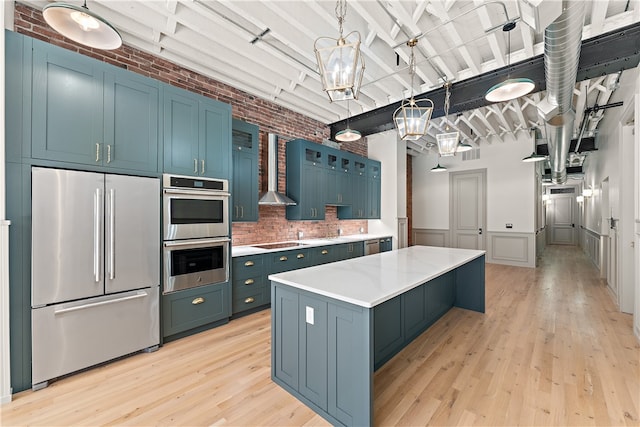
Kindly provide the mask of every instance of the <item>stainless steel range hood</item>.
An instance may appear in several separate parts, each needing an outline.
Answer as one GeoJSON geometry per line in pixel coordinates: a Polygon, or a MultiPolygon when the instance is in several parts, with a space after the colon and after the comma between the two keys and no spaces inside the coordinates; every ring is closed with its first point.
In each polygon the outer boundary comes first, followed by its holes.
{"type": "Polygon", "coordinates": [[[278,183],[278,136],[275,134],[268,134],[267,157],[267,178],[268,184],[267,191],[260,195],[259,204],[262,205],[282,206],[291,205],[296,205],[296,202],[282,194],[278,193],[277,189],[278,183]]]}

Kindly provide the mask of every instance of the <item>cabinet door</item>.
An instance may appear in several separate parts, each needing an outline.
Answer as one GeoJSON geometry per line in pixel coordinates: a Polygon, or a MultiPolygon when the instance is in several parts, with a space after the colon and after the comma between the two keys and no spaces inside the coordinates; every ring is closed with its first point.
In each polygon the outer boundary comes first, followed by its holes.
{"type": "Polygon", "coordinates": [[[272,371],[274,376],[296,390],[298,390],[299,372],[299,297],[298,293],[289,290],[274,283],[272,286],[273,299],[272,304],[274,307],[272,313],[272,365],[272,371]]]}
{"type": "Polygon", "coordinates": [[[105,120],[103,156],[104,164],[112,167],[142,171],[154,172],[158,170],[158,161],[159,91],[157,82],[125,71],[105,75],[105,120]]]}
{"type": "Polygon", "coordinates": [[[379,219],[381,214],[380,210],[381,206],[381,171],[380,162],[371,160],[368,161],[367,188],[367,218],[372,219],[379,219]]]}
{"type": "Polygon", "coordinates": [[[199,175],[215,178],[224,179],[230,179],[231,161],[231,106],[215,101],[202,101],[200,105],[199,116],[200,147],[199,150],[199,175]]]}
{"type": "Polygon", "coordinates": [[[228,318],[230,314],[229,283],[222,283],[194,288],[168,294],[162,296],[163,314],[163,336],[166,337],[201,326],[228,318]]]}
{"type": "Polygon", "coordinates": [[[430,281],[425,285],[427,288],[426,296],[427,302],[427,315],[430,324],[439,318],[453,306],[455,299],[455,284],[454,279],[455,271],[451,271],[430,281]]]}
{"type": "Polygon", "coordinates": [[[299,352],[300,357],[299,368],[299,392],[308,399],[324,410],[327,410],[327,391],[328,377],[327,364],[328,360],[327,347],[327,302],[320,299],[304,295],[299,295],[299,319],[300,324],[299,333],[299,352]]]}
{"type": "Polygon", "coordinates": [[[233,221],[258,221],[258,126],[257,126],[234,119],[232,136],[233,144],[233,169],[232,192],[232,215],[233,221]]]}
{"type": "Polygon", "coordinates": [[[32,128],[32,156],[35,158],[86,164],[98,164],[102,162],[101,151],[103,142],[103,74],[94,60],[54,46],[34,42],[33,61],[32,128]]]}
{"type": "Polygon", "coordinates": [[[177,174],[192,176],[198,174],[200,169],[199,154],[199,143],[198,118],[199,104],[196,99],[165,84],[164,97],[164,171],[177,174]]]}
{"type": "Polygon", "coordinates": [[[318,166],[308,165],[303,166],[303,182],[302,186],[304,206],[303,217],[300,219],[306,219],[323,220],[325,217],[324,198],[325,200],[325,188],[324,184],[325,174],[325,170],[318,166]]]}

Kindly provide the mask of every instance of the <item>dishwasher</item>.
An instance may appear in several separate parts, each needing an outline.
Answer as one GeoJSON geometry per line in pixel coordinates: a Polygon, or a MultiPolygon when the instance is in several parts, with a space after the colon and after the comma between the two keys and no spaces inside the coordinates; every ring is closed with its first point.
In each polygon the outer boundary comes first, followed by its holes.
{"type": "Polygon", "coordinates": [[[379,239],[371,239],[373,240],[368,240],[364,242],[364,253],[365,257],[367,255],[376,254],[380,252],[380,246],[379,239]]]}

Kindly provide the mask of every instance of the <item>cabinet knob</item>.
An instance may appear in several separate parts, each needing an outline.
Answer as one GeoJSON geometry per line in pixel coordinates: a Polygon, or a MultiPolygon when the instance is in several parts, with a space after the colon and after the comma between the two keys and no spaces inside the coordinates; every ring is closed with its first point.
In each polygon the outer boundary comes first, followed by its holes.
{"type": "Polygon", "coordinates": [[[246,261],[244,264],[245,267],[250,267],[254,265],[254,262],[252,261],[246,261]]]}
{"type": "Polygon", "coordinates": [[[193,305],[197,305],[201,304],[205,302],[205,299],[202,297],[198,297],[194,299],[193,298],[192,303],[193,305]]]}
{"type": "Polygon", "coordinates": [[[282,256],[278,259],[281,261],[286,261],[289,259],[285,256],[282,256]]]}
{"type": "Polygon", "coordinates": [[[328,250],[322,250],[321,254],[324,255],[328,254],[328,250]]]}
{"type": "Polygon", "coordinates": [[[254,279],[248,279],[246,280],[245,280],[244,284],[246,285],[250,285],[254,283],[254,279]]]}
{"type": "Polygon", "coordinates": [[[252,297],[249,297],[247,298],[243,301],[247,304],[253,303],[256,300],[252,297]]]}
{"type": "Polygon", "coordinates": [[[302,259],[306,256],[303,254],[298,254],[297,257],[297,259],[302,259]]]}

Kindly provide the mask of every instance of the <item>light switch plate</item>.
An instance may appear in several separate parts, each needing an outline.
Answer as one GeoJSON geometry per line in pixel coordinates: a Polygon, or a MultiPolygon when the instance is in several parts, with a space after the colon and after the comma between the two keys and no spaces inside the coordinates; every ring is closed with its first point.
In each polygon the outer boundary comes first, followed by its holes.
{"type": "Polygon", "coordinates": [[[314,325],[314,308],[312,307],[306,306],[306,323],[313,325],[314,325]]]}

